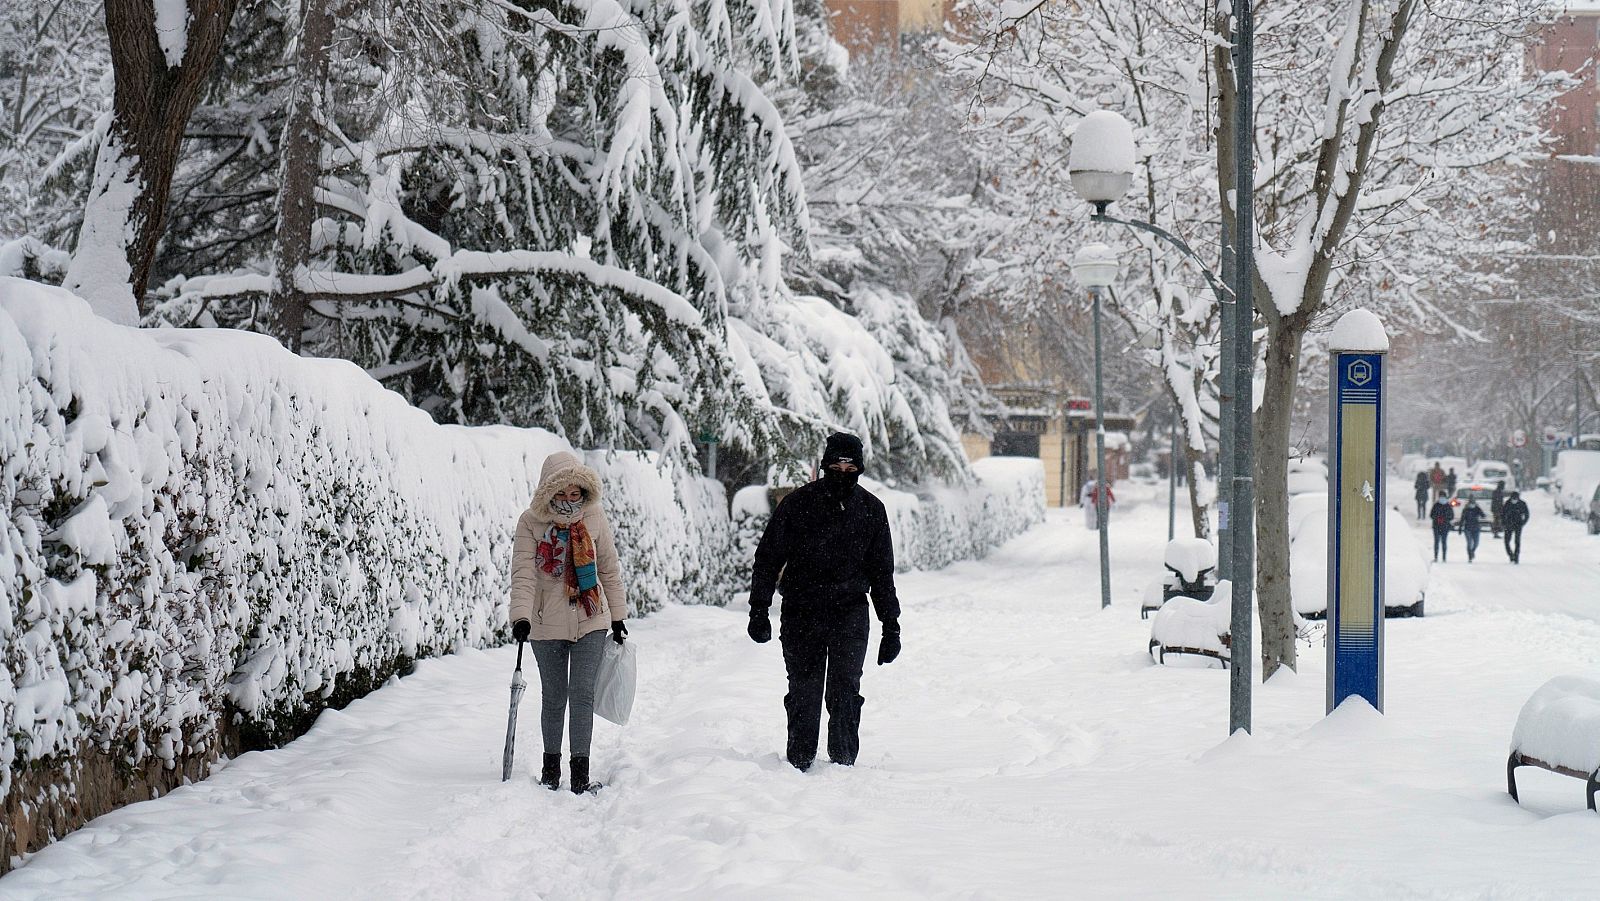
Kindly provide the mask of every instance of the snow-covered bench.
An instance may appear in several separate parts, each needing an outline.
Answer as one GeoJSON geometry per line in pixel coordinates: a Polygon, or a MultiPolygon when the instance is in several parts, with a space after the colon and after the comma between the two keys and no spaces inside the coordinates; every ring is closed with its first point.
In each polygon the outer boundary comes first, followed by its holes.
{"type": "MultiPolygon", "coordinates": [[[[1158,663],[1164,664],[1167,654],[1195,655],[1219,660],[1226,669],[1231,659],[1230,608],[1220,600],[1205,601],[1184,596],[1175,596],[1162,605],[1153,618],[1149,650],[1158,663]]],[[[1230,582],[1223,581],[1216,584],[1213,598],[1224,599],[1231,597],[1230,582]]]]}
{"type": "Polygon", "coordinates": [[[1600,679],[1572,675],[1553,678],[1535,691],[1522,708],[1514,729],[1507,766],[1508,793],[1518,801],[1515,771],[1520,766],[1533,766],[1585,780],[1588,809],[1596,810],[1596,796],[1600,789],[1600,679]]]}
{"type": "Polygon", "coordinates": [[[1216,550],[1209,540],[1198,538],[1175,538],[1168,542],[1164,552],[1164,564],[1167,571],[1161,579],[1147,586],[1141,605],[1141,618],[1148,618],[1150,614],[1161,609],[1167,600],[1181,595],[1203,601],[1211,599],[1215,586],[1216,550]]]}

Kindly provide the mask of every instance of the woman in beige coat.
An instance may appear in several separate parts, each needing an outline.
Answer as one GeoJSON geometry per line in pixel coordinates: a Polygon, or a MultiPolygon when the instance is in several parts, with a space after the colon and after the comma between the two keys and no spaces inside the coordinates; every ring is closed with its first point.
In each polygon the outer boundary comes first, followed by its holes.
{"type": "Polygon", "coordinates": [[[597,791],[600,786],[588,780],[596,677],[608,627],[617,643],[625,641],[626,597],[612,533],[600,503],[601,487],[598,475],[569,452],[550,454],[543,464],[540,483],[530,505],[518,520],[513,549],[510,618],[517,641],[530,640],[540,674],[544,752],[540,783],[554,791],[559,787],[563,716],[570,713],[571,751],[571,790],[576,793],[597,791]]]}

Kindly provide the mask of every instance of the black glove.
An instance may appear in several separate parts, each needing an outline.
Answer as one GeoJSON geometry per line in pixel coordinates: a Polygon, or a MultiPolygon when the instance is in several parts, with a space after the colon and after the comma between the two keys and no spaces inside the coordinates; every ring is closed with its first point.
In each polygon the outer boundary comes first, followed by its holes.
{"type": "Polygon", "coordinates": [[[624,621],[612,621],[611,626],[612,637],[615,642],[620,645],[624,643],[628,631],[624,621]]]}
{"type": "Polygon", "coordinates": [[[750,637],[757,643],[765,643],[771,640],[772,634],[770,619],[765,612],[751,612],[747,630],[750,637]]]}
{"type": "Polygon", "coordinates": [[[899,625],[897,620],[888,620],[883,623],[883,628],[877,662],[880,666],[885,664],[892,663],[898,656],[902,648],[899,625]]]}
{"type": "Polygon", "coordinates": [[[513,624],[512,633],[514,639],[519,643],[528,640],[531,632],[531,623],[525,619],[519,619],[513,624]]]}

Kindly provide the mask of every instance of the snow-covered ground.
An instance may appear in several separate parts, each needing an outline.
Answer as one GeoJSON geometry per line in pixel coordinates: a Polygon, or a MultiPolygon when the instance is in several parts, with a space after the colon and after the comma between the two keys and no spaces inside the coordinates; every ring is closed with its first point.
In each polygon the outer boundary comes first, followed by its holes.
{"type": "Polygon", "coordinates": [[[1525,768],[1522,807],[1504,793],[1507,744],[1521,703],[1553,674],[1600,671],[1600,541],[1536,508],[1521,566],[1511,567],[1487,537],[1478,563],[1434,567],[1425,619],[1388,622],[1387,716],[1352,707],[1323,718],[1323,648],[1302,646],[1301,668],[1256,688],[1255,735],[1227,738],[1227,675],[1222,669],[1153,666],[1145,652],[1149,623],[1138,618],[1140,590],[1159,571],[1166,516],[1153,488],[1127,487],[1112,521],[1114,606],[1099,609],[1093,539],[1075,509],[1052,517],[984,561],[901,577],[906,652],[892,667],[869,667],[860,765],[796,772],[781,760],[783,672],[777,646],[750,643],[741,610],[675,606],[632,626],[641,661],[641,691],[629,727],[597,726],[595,766],[608,787],[595,798],[538,788],[537,682],[523,703],[517,778],[498,782],[512,649],[424,661],[416,674],[319,721],[310,734],[281,751],[244,755],[205,782],[101,818],[0,880],[0,897],[11,898],[775,898],[874,897],[1569,898],[1600,895],[1600,816],[1585,810],[1581,781],[1525,768]]]}

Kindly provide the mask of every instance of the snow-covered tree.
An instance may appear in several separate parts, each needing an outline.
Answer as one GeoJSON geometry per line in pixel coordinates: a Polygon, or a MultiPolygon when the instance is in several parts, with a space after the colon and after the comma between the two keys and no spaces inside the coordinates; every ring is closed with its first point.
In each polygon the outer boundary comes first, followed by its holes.
{"type": "Polygon", "coordinates": [[[799,295],[788,284],[803,269],[810,233],[804,170],[775,97],[800,69],[790,4],[715,0],[660,3],[601,0],[531,4],[302,0],[286,7],[254,6],[223,51],[218,78],[193,118],[191,148],[175,178],[172,220],[156,270],[160,302],[150,321],[266,329],[310,353],[350,357],[442,420],[545,425],[582,445],[684,450],[705,431],[746,459],[810,455],[812,441],[835,427],[857,431],[904,478],[965,474],[947,407],[943,335],[920,316],[908,292],[835,296],[808,284],[799,295]]]}
{"type": "Polygon", "coordinates": [[[955,325],[966,297],[967,269],[996,217],[983,205],[980,168],[961,132],[960,108],[948,103],[952,83],[918,41],[853,56],[831,38],[821,0],[799,0],[796,5],[802,76],[795,87],[778,92],[803,169],[811,218],[810,253],[787,258],[789,284],[851,314],[892,361],[901,403],[877,405],[885,414],[868,428],[876,446],[887,453],[891,471],[964,477],[966,464],[953,416],[977,432],[987,427],[980,414],[995,408],[977,375],[955,325]]]}
{"type": "Polygon", "coordinates": [[[38,0],[0,6],[0,275],[58,275],[66,260],[59,248],[69,245],[83,210],[81,196],[66,186],[72,174],[92,164],[97,120],[110,104],[110,61],[97,0],[38,0]]]}
{"type": "Polygon", "coordinates": [[[1193,262],[1171,245],[1146,233],[1087,223],[1090,208],[1077,197],[1067,178],[1067,138],[1085,114],[1100,108],[1116,109],[1134,122],[1140,137],[1136,185],[1118,211],[1184,236],[1216,268],[1217,212],[1208,205],[1213,153],[1203,30],[1205,10],[1145,0],[1120,4],[968,5],[963,33],[944,47],[948,64],[970,81],[974,133],[1015,223],[991,249],[990,269],[1015,282],[1013,273],[1025,270],[1043,291],[1011,291],[1010,316],[1026,320],[1057,307],[1061,290],[1074,290],[1066,265],[1079,245],[1100,239],[1134,247],[1124,255],[1124,278],[1111,307],[1135,335],[1158,338],[1159,348],[1134,354],[1158,372],[1161,391],[1180,418],[1194,535],[1209,536],[1211,493],[1202,462],[1216,438],[1217,300],[1193,262]]]}
{"type": "MultiPolygon", "coordinates": [[[[1346,0],[1336,3],[1291,3],[1263,9],[1256,70],[1256,215],[1259,231],[1255,267],[1257,310],[1266,329],[1265,366],[1256,437],[1258,592],[1262,624],[1264,677],[1295,660],[1287,520],[1287,461],[1303,346],[1308,335],[1350,303],[1378,304],[1394,330],[1443,315],[1436,298],[1471,276],[1477,252],[1497,244],[1496,235],[1471,216],[1477,198],[1505,195],[1507,171],[1538,150],[1542,137],[1538,109],[1552,98],[1561,79],[1529,77],[1522,66],[1525,36],[1546,5],[1532,0],[1486,4],[1469,0],[1346,0]]],[[[1225,215],[1231,216],[1234,79],[1226,3],[1212,22],[1218,41],[1211,57],[1219,91],[1216,197],[1225,215]]]]}
{"type": "MultiPolygon", "coordinates": [[[[1544,6],[1534,0],[1484,4],[1461,0],[1298,0],[1260,8],[1255,72],[1258,242],[1255,269],[1257,312],[1266,331],[1264,376],[1256,434],[1258,586],[1264,635],[1264,675],[1294,661],[1293,615],[1289,597],[1286,474],[1302,349],[1307,337],[1353,301],[1375,306],[1399,329],[1451,319],[1443,299],[1474,278],[1477,253],[1501,245],[1505,233],[1488,225],[1481,199],[1507,195],[1517,165],[1540,146],[1539,109],[1560,79],[1527,77],[1522,64],[1523,37],[1544,6]]],[[[1019,172],[1034,175],[1034,197],[1073,198],[1063,179],[1068,118],[1109,106],[1135,122],[1142,166],[1131,199],[1118,207],[1185,233],[1197,247],[1213,244],[1214,224],[1232,219],[1233,77],[1229,3],[1088,3],[1082,4],[1008,4],[979,22],[980,48],[958,47],[955,56],[986,83],[1004,85],[982,104],[994,135],[1018,148],[1019,172]]],[[[1144,291],[1123,291],[1134,312],[1154,306],[1166,345],[1210,346],[1213,315],[1162,315],[1164,287],[1183,269],[1169,248],[1149,242],[1144,291]],[[1185,341],[1170,325],[1186,319],[1201,328],[1199,341],[1185,341]]],[[[1166,350],[1163,365],[1170,390],[1195,397],[1190,409],[1206,407],[1166,350]]],[[[1187,272],[1187,297],[1211,303],[1187,272]]],[[[1213,366],[1202,354],[1187,372],[1206,372],[1213,366]]]]}
{"type": "Polygon", "coordinates": [[[104,0],[105,29],[115,72],[112,111],[100,135],[89,196],[64,284],[87,298],[100,314],[126,325],[139,322],[139,299],[144,295],[164,227],[170,189],[190,115],[200,100],[227,33],[238,0],[104,0]]]}

